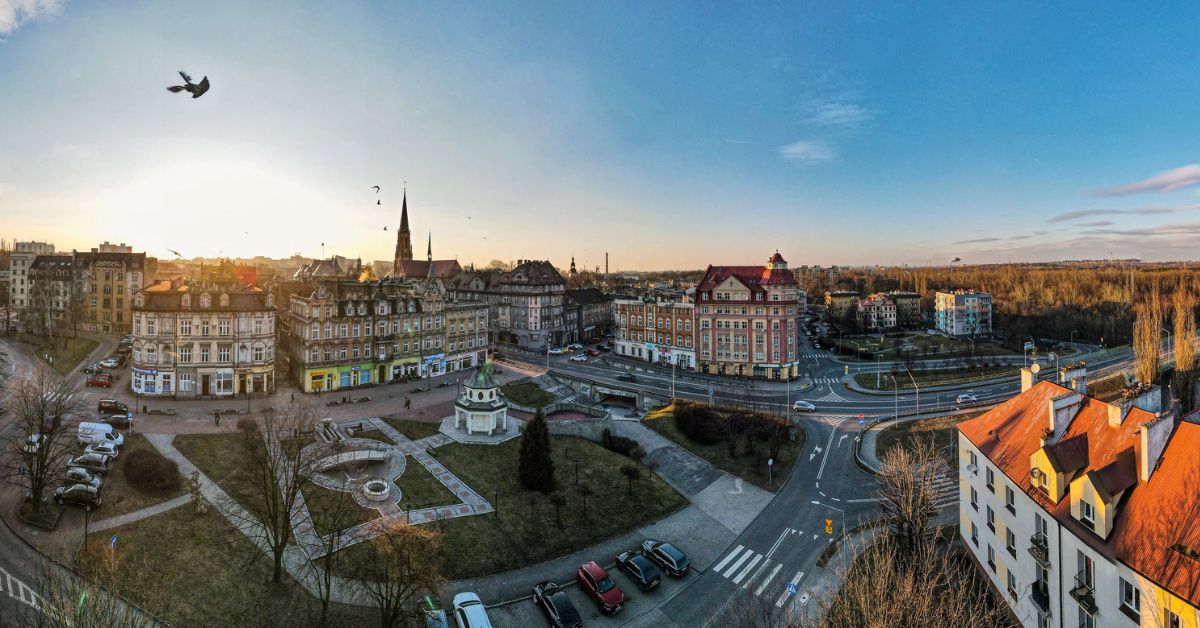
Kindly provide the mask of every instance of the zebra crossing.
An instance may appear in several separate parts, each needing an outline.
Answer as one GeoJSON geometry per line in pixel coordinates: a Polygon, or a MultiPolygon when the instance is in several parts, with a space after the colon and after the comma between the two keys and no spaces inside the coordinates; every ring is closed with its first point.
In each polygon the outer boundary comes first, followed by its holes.
{"type": "Polygon", "coordinates": [[[800,354],[802,358],[817,359],[824,357],[827,355],[820,352],[813,352],[809,353],[802,353],[800,354]]]}
{"type": "Polygon", "coordinates": [[[803,572],[797,572],[787,581],[776,579],[783,567],[782,562],[773,561],[771,557],[785,539],[792,535],[804,535],[803,531],[789,528],[784,531],[771,549],[765,554],[757,552],[753,549],[738,545],[713,566],[710,570],[746,590],[753,588],[754,596],[759,597],[770,588],[773,583],[782,590],[776,601],[776,607],[782,607],[788,600],[804,576],[803,572]]]}
{"type": "Polygon", "coordinates": [[[841,378],[835,377],[817,377],[812,379],[813,383],[826,384],[835,384],[839,382],[841,378]]]}
{"type": "Polygon", "coordinates": [[[934,491],[934,506],[940,510],[956,505],[959,498],[959,487],[957,481],[946,472],[942,472],[937,474],[933,477],[932,484],[934,491]]]}

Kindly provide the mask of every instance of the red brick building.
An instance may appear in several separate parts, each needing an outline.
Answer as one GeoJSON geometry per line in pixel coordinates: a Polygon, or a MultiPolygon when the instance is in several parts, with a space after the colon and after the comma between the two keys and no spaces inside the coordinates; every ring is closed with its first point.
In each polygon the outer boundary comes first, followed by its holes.
{"type": "Polygon", "coordinates": [[[789,379],[799,374],[796,333],[798,328],[797,283],[782,256],[777,251],[764,266],[709,266],[696,289],[696,350],[698,370],[705,373],[777,379],[789,379]]]}

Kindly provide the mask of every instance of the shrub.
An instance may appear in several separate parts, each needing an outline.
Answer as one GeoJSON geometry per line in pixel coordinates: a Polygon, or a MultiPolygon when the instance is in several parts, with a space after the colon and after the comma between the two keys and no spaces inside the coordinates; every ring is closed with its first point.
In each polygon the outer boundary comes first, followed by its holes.
{"type": "Polygon", "coordinates": [[[238,432],[248,432],[253,433],[259,431],[258,423],[253,417],[241,417],[237,419],[236,428],[238,432]]]}
{"type": "Polygon", "coordinates": [[[707,445],[718,444],[725,439],[725,420],[721,415],[710,408],[690,403],[682,404],[676,403],[674,418],[678,429],[690,439],[700,444],[707,445]]]}
{"type": "Polygon", "coordinates": [[[602,436],[603,444],[608,449],[627,457],[634,458],[633,452],[638,446],[638,442],[630,438],[613,435],[609,429],[604,429],[602,436]]]}
{"type": "Polygon", "coordinates": [[[174,462],[166,458],[156,451],[151,449],[142,449],[126,453],[123,470],[126,481],[134,488],[146,493],[159,494],[179,490],[182,485],[182,479],[174,462]]]}

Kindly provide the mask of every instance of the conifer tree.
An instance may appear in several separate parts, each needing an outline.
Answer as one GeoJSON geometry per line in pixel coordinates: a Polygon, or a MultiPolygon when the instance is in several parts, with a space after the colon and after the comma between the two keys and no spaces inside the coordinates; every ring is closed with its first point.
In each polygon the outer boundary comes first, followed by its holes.
{"type": "Polygon", "coordinates": [[[551,492],[554,487],[553,473],[554,469],[550,448],[548,427],[540,408],[532,419],[525,427],[522,436],[519,455],[519,478],[524,487],[543,492],[551,492]]]}

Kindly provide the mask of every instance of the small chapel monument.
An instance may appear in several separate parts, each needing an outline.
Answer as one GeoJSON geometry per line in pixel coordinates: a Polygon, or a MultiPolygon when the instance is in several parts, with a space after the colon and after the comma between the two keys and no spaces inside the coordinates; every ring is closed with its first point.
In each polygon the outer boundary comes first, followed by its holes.
{"type": "Polygon", "coordinates": [[[489,436],[508,433],[508,403],[500,389],[500,383],[491,373],[491,363],[487,362],[464,384],[463,392],[455,401],[455,410],[454,425],[455,429],[471,434],[485,434],[489,436]]]}

